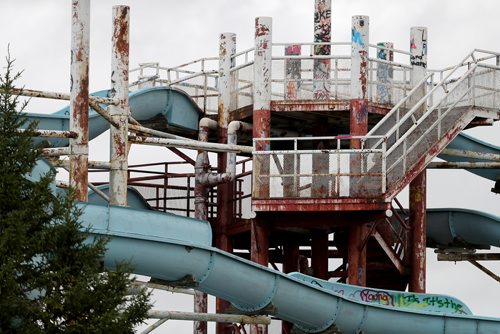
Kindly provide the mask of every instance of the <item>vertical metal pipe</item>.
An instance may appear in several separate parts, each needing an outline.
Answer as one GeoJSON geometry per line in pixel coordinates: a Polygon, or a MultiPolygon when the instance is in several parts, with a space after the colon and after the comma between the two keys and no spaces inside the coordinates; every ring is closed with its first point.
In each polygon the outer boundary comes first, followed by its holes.
{"type": "Polygon", "coordinates": [[[112,119],[119,127],[110,127],[111,144],[110,151],[110,204],[123,206],[127,206],[127,178],[128,162],[127,158],[128,150],[128,120],[130,112],[129,108],[128,99],[129,61],[129,6],[113,6],[113,13],[112,57],[111,62],[111,96],[119,100],[119,105],[109,107],[109,112],[112,119]]]}
{"type": "MultiPolygon", "coordinates": [[[[426,171],[425,169],[410,183],[409,190],[410,222],[410,240],[411,244],[410,263],[410,274],[409,291],[414,292],[425,292],[426,288],[426,171]]],[[[426,76],[427,59],[427,29],[424,27],[412,27],[410,35],[410,60],[412,67],[411,77],[412,87],[426,76]]],[[[411,105],[417,103],[425,94],[426,87],[422,86],[410,100],[411,105]]],[[[418,117],[425,112],[425,105],[418,112],[418,117]]]]}
{"type": "MultiPolygon", "coordinates": [[[[233,103],[231,91],[235,86],[235,76],[231,74],[230,69],[235,66],[235,60],[233,57],[236,52],[236,34],[232,33],[221,33],[219,41],[219,72],[218,85],[219,89],[218,108],[218,143],[227,143],[228,127],[231,108],[233,103]]],[[[234,215],[233,204],[232,200],[234,191],[234,182],[227,182],[217,186],[217,225],[215,239],[216,247],[228,252],[232,252],[232,244],[226,232],[227,227],[231,222],[234,215]]],[[[218,153],[218,173],[225,173],[227,161],[228,156],[227,153],[218,153]]],[[[229,303],[219,298],[216,301],[216,311],[219,313],[225,313],[229,303]]],[[[227,324],[217,324],[217,333],[226,333],[227,324]]]]}
{"type": "MultiPolygon", "coordinates": [[[[272,85],[271,81],[272,61],[272,18],[268,17],[257,17],[255,20],[255,42],[254,65],[253,120],[253,138],[270,138],[271,108],[271,89],[272,85]]],[[[261,222],[257,222],[258,217],[252,222],[251,233],[251,260],[265,266],[268,266],[268,254],[269,244],[267,227],[261,222]]],[[[261,183],[253,180],[253,196],[259,198],[267,198],[269,195],[269,185],[268,181],[261,183]]],[[[257,163],[254,157],[254,175],[268,175],[270,170],[269,157],[266,156],[257,163]]],[[[269,141],[260,141],[255,144],[255,149],[259,151],[269,150],[269,141]]],[[[267,326],[252,326],[249,332],[253,334],[262,333],[267,333],[267,326]]]]}
{"type": "MultiPolygon", "coordinates": [[[[391,65],[383,63],[377,63],[376,80],[377,102],[383,104],[388,104],[392,102],[392,90],[393,70],[391,65]]],[[[393,43],[387,42],[382,42],[377,44],[378,47],[377,52],[377,58],[383,60],[389,61],[393,62],[393,50],[387,50],[389,49],[393,49],[393,43]]]]}
{"type": "Polygon", "coordinates": [[[71,51],[71,81],[70,104],[70,130],[77,133],[77,137],[69,140],[70,156],[70,184],[75,190],[76,199],[82,201],[88,201],[88,132],[89,84],[89,51],[90,29],[90,0],[72,0],[71,51]]]}
{"type": "MultiPolygon", "coordinates": [[[[267,267],[269,260],[269,232],[267,227],[262,220],[261,222],[258,216],[251,221],[251,252],[250,257],[251,261],[252,261],[267,267]]],[[[251,325],[250,330],[250,334],[267,334],[268,330],[267,325],[251,325]]]]}
{"type": "MultiPolygon", "coordinates": [[[[350,126],[350,134],[354,136],[365,135],[368,129],[367,94],[368,64],[369,32],[369,17],[365,16],[352,16],[351,55],[351,103],[350,126]]],[[[359,140],[351,140],[351,148],[360,148],[360,144],[359,140]]]]}
{"type": "MultiPolygon", "coordinates": [[[[255,20],[255,44],[254,67],[253,118],[253,138],[270,138],[271,115],[270,111],[271,105],[271,76],[272,54],[272,19],[269,17],[257,17],[255,20]]],[[[269,175],[269,158],[266,154],[265,156],[259,156],[259,161],[255,163],[256,158],[254,156],[254,175],[269,175]]],[[[269,182],[260,183],[254,180],[253,185],[253,195],[257,198],[269,198],[269,182]]],[[[259,151],[264,151],[269,149],[269,141],[258,141],[254,148],[259,151]]]]}
{"type": "MultiPolygon", "coordinates": [[[[314,29],[314,43],[331,43],[331,0],[315,0],[314,29]]],[[[313,66],[313,95],[315,99],[330,99],[330,85],[329,81],[330,77],[330,59],[315,59],[313,66]]],[[[314,55],[330,55],[331,49],[330,45],[319,45],[314,48],[314,55]]]]}
{"type": "MultiPolygon", "coordinates": [[[[301,75],[301,60],[297,59],[286,59],[285,64],[285,79],[284,90],[285,100],[293,100],[300,99],[301,75]]],[[[285,56],[300,56],[301,52],[301,45],[293,44],[285,46],[285,56]]]]}

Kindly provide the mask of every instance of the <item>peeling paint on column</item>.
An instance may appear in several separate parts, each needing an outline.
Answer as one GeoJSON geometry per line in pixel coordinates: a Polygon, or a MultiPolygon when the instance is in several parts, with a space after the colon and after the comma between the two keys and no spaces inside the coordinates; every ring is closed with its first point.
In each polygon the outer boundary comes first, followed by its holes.
{"type": "Polygon", "coordinates": [[[115,106],[109,106],[109,114],[112,119],[119,127],[111,126],[110,171],[110,204],[123,206],[127,206],[127,194],[128,146],[128,126],[129,108],[128,101],[129,45],[129,6],[113,6],[113,13],[112,59],[111,90],[112,97],[118,99],[119,104],[115,106]]]}
{"type": "MultiPolygon", "coordinates": [[[[351,55],[351,104],[350,127],[350,134],[354,136],[366,135],[368,128],[367,94],[368,62],[369,32],[369,18],[366,16],[352,16],[351,55]]],[[[351,140],[351,148],[360,148],[359,140],[351,140]]]]}
{"type": "MultiPolygon", "coordinates": [[[[284,87],[285,91],[285,100],[300,99],[301,75],[301,59],[286,59],[285,66],[285,83],[284,87]]],[[[301,45],[292,44],[285,47],[285,56],[301,56],[301,45]]]]}
{"type": "Polygon", "coordinates": [[[89,133],[88,128],[89,88],[89,62],[90,16],[90,0],[73,0],[72,5],[71,51],[71,81],[70,104],[70,131],[76,133],[76,138],[70,140],[70,182],[75,191],[76,199],[82,201],[87,201],[88,197],[88,149],[89,133]]]}
{"type": "MultiPolygon", "coordinates": [[[[387,104],[391,103],[392,99],[392,92],[393,70],[391,64],[381,63],[377,63],[376,81],[377,83],[376,89],[377,93],[377,102],[383,104],[387,104]]],[[[377,58],[383,60],[393,62],[393,43],[387,42],[382,42],[377,44],[377,58]]]]}
{"type": "MultiPolygon", "coordinates": [[[[319,43],[331,43],[331,0],[315,0],[314,29],[314,42],[319,43]]],[[[330,85],[329,81],[330,77],[330,59],[315,59],[313,66],[313,95],[315,99],[330,99],[330,85]]],[[[331,45],[319,45],[314,47],[314,55],[330,55],[331,51],[331,45]]]]}
{"type": "Polygon", "coordinates": [[[352,16],[351,51],[351,99],[367,99],[367,81],[369,34],[369,16],[352,16]]]}

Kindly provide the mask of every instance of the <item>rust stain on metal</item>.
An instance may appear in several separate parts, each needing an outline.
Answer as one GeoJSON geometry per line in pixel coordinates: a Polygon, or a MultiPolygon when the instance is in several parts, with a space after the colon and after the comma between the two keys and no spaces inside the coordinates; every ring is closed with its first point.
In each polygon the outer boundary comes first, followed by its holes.
{"type": "Polygon", "coordinates": [[[367,51],[363,50],[362,49],[359,53],[361,61],[360,64],[360,73],[359,80],[361,84],[362,96],[363,100],[367,98],[367,80],[368,74],[367,76],[368,62],[368,55],[367,51]]]}
{"type": "Polygon", "coordinates": [[[119,12],[120,15],[114,19],[114,29],[113,36],[116,41],[116,49],[119,53],[125,57],[129,57],[129,40],[128,42],[129,30],[128,25],[129,7],[125,6],[122,6],[119,12]]]}
{"type": "MultiPolygon", "coordinates": [[[[268,26],[260,23],[259,18],[256,18],[255,23],[255,36],[263,36],[268,34],[270,30],[268,26]]],[[[266,43],[266,47],[267,49],[267,45],[266,43]]]]}

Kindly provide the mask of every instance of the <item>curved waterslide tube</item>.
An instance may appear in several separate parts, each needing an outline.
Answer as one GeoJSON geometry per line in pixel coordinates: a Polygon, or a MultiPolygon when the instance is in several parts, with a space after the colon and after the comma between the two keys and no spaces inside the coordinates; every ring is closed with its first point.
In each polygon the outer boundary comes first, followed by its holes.
{"type": "Polygon", "coordinates": [[[420,310],[445,314],[463,314],[472,315],[471,311],[463,302],[456,298],[444,295],[405,292],[390,290],[363,287],[333,282],[320,279],[297,272],[293,272],[288,275],[309,283],[345,296],[351,299],[366,302],[397,308],[412,310],[420,310]]]}
{"type": "MultiPolygon", "coordinates": [[[[500,147],[495,145],[490,144],[463,133],[461,133],[446,147],[451,149],[471,151],[485,153],[500,154],[500,147]]],[[[491,180],[496,181],[500,174],[500,169],[467,169],[467,171],[491,180]]],[[[469,158],[452,156],[443,154],[439,154],[438,157],[446,161],[453,162],[465,161],[466,162],[484,162],[489,160],[484,160],[469,158]]]]}
{"type": "Polygon", "coordinates": [[[438,209],[427,209],[427,246],[435,248],[463,247],[472,248],[489,248],[489,246],[500,247],[500,217],[475,210],[442,208],[438,209]]]}
{"type": "Polygon", "coordinates": [[[83,222],[85,226],[92,227],[92,233],[96,236],[108,236],[110,240],[105,258],[105,265],[112,268],[117,261],[130,260],[135,268],[135,273],[145,275],[186,286],[194,286],[200,290],[232,302],[234,306],[243,312],[254,313],[262,312],[275,315],[281,319],[292,322],[302,330],[313,333],[322,331],[334,326],[344,333],[404,333],[423,334],[434,333],[465,334],[476,333],[480,334],[493,333],[500,334],[500,319],[473,316],[469,315],[443,314],[422,310],[418,311],[399,309],[352,300],[342,295],[243,259],[236,256],[211,247],[211,233],[206,231],[208,224],[197,220],[171,215],[165,215],[148,211],[92,205],[80,204],[84,207],[83,222]]]}
{"type": "MultiPolygon", "coordinates": [[[[190,97],[183,91],[177,89],[161,86],[163,87],[150,87],[131,92],[129,96],[129,103],[132,115],[138,121],[147,125],[147,126],[161,130],[167,130],[188,135],[192,135],[198,131],[198,126],[199,116],[202,112],[190,97]]],[[[68,106],[52,114],[28,113],[24,114],[29,121],[38,121],[38,128],[46,130],[69,130],[70,107],[68,106]]],[[[92,109],[89,109],[89,140],[93,139],[109,129],[109,123],[96,112],[92,109]]],[[[35,144],[45,140],[53,147],[60,147],[68,145],[68,139],[60,138],[35,138],[35,144]]],[[[107,97],[110,94],[108,90],[103,90],[91,94],[95,96],[107,97]]]]}

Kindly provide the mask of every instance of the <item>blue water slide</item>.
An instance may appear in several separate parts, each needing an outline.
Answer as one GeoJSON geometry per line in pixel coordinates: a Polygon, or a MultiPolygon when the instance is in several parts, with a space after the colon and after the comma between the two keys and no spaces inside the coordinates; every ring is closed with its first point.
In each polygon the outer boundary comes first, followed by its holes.
{"type": "Polygon", "coordinates": [[[473,210],[450,208],[441,208],[439,209],[427,209],[427,246],[435,248],[465,247],[468,248],[489,248],[489,246],[500,247],[500,217],[495,215],[473,210]]]}
{"type": "MultiPolygon", "coordinates": [[[[81,222],[84,228],[90,228],[91,236],[110,237],[104,261],[107,267],[113,268],[118,261],[129,260],[135,268],[134,272],[170,282],[174,285],[191,286],[229,301],[243,313],[268,313],[293,323],[305,332],[314,333],[323,331],[334,326],[343,333],[403,333],[416,334],[430,333],[461,334],[500,334],[500,319],[470,315],[469,309],[461,301],[451,297],[431,294],[415,294],[335,284],[300,274],[287,275],[212,247],[212,235],[210,226],[207,222],[172,214],[140,209],[145,203],[131,201],[136,208],[87,203],[76,203],[82,210],[81,222]]],[[[35,169],[28,177],[34,180],[38,179],[52,168],[46,161],[40,160],[35,169]]],[[[468,215],[470,220],[477,220],[477,213],[463,209],[463,215],[468,215]]],[[[485,220],[492,230],[499,229],[493,218],[486,215],[491,221],[485,220]]],[[[451,235],[435,238],[443,243],[455,238],[451,235]]],[[[138,196],[137,192],[129,189],[129,198],[138,196]]],[[[465,234],[470,232],[455,227],[456,231],[465,234]]],[[[436,215],[442,223],[446,222],[442,215],[436,215]]],[[[96,198],[94,193],[89,198],[96,198]]]]}
{"type": "MultiPolygon", "coordinates": [[[[105,236],[110,238],[104,264],[112,269],[116,261],[130,260],[138,273],[183,286],[193,286],[200,290],[229,301],[243,313],[267,313],[293,323],[304,332],[315,333],[323,331],[334,326],[343,333],[377,333],[394,334],[403,332],[413,334],[444,333],[448,334],[493,333],[500,334],[500,319],[463,314],[440,312],[422,308],[401,308],[354,299],[335,291],[254,263],[212,247],[208,223],[173,215],[167,215],[148,211],[87,204],[80,204],[84,207],[83,224],[93,228],[92,233],[96,236],[105,236]]],[[[429,295],[429,301],[434,300],[435,295],[429,295]]],[[[418,295],[423,300],[426,296],[418,295]]]]}
{"type": "MultiPolygon", "coordinates": [[[[190,97],[184,92],[175,88],[165,87],[150,87],[131,92],[129,96],[129,103],[131,110],[132,116],[142,124],[154,129],[187,135],[194,135],[198,130],[198,122],[202,111],[190,97]]],[[[52,114],[30,113],[25,113],[26,118],[30,121],[38,121],[38,129],[51,130],[69,130],[69,124],[70,108],[68,106],[52,114]]],[[[89,109],[89,140],[93,139],[109,129],[109,123],[96,112],[93,109],[89,109]]],[[[50,146],[55,147],[67,146],[69,139],[59,138],[35,138],[36,143],[43,141],[48,142],[50,146]]],[[[95,96],[106,97],[111,93],[107,90],[103,90],[91,94],[95,96]]]]}
{"type": "MultiPolygon", "coordinates": [[[[483,153],[500,154],[500,147],[477,139],[462,132],[446,147],[451,149],[471,151],[483,153]]],[[[495,181],[500,177],[500,169],[467,169],[467,171],[488,179],[495,181]]],[[[438,157],[446,161],[453,162],[458,162],[462,161],[467,162],[483,162],[489,160],[483,160],[471,158],[459,157],[443,154],[439,154],[438,157]]]]}

